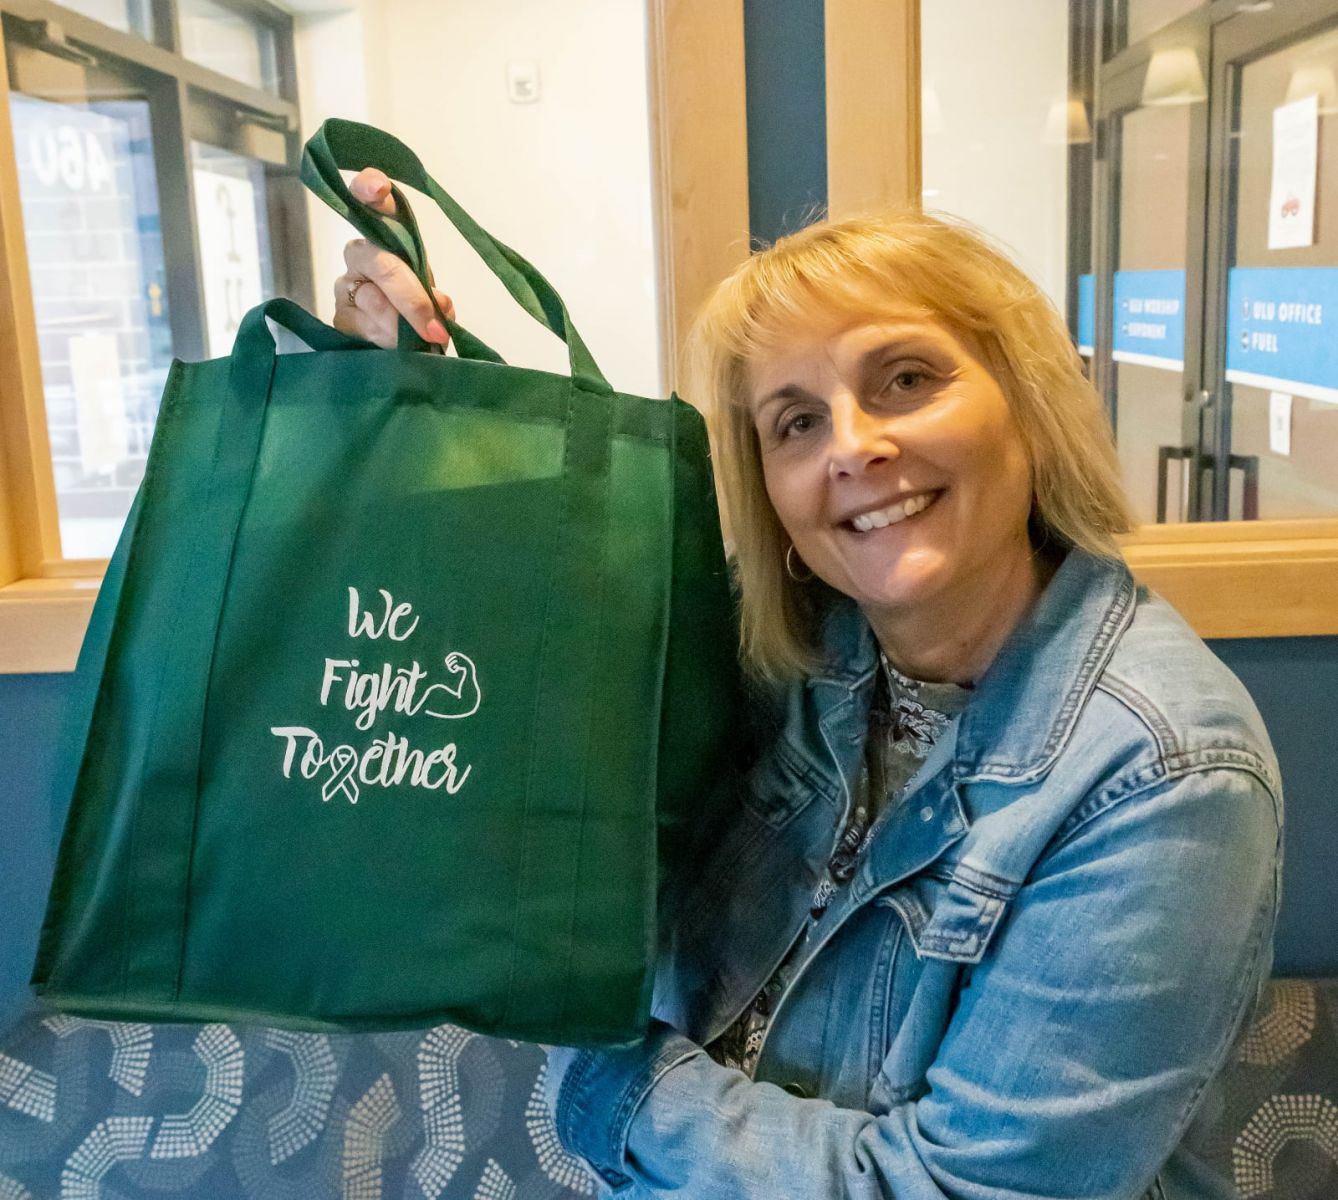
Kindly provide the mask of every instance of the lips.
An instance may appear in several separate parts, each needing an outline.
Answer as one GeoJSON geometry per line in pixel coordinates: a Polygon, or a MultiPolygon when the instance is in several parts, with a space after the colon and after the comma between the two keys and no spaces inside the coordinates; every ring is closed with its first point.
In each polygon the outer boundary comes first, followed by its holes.
{"type": "Polygon", "coordinates": [[[940,493],[936,491],[917,493],[880,508],[866,510],[841,523],[859,533],[865,533],[903,521],[923,511],[936,501],[940,493]]]}

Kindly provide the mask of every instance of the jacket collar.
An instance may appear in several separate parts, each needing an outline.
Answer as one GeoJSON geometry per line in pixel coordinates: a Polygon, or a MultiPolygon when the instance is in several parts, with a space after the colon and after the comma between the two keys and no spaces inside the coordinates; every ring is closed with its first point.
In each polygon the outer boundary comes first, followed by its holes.
{"type": "MultiPolygon", "coordinates": [[[[960,717],[954,773],[959,780],[987,779],[1008,783],[1031,782],[1048,772],[1063,749],[1101,673],[1133,616],[1136,586],[1124,562],[1071,549],[1036,604],[1000,650],[960,717]]],[[[834,599],[821,627],[820,644],[827,665],[807,685],[818,694],[825,710],[837,709],[845,721],[866,722],[877,658],[876,642],[869,624],[854,601],[842,596],[834,599]]]]}

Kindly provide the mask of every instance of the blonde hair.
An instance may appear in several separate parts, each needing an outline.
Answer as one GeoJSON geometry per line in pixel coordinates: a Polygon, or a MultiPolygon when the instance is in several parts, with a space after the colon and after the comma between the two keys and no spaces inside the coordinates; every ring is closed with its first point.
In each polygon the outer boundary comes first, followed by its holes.
{"type": "Polygon", "coordinates": [[[759,442],[752,416],[746,370],[750,360],[775,351],[788,332],[821,321],[835,329],[908,305],[975,339],[1010,406],[1029,459],[1033,483],[1032,534],[1035,541],[1117,557],[1115,537],[1133,526],[1104,406],[1085,377],[1063,319],[1039,288],[980,232],[962,221],[907,210],[879,217],[814,224],[755,254],[719,285],[696,319],[688,341],[686,394],[707,416],[722,514],[730,534],[741,607],[741,657],[746,668],[764,679],[781,680],[812,673],[819,667],[818,624],[835,593],[819,581],[796,582],[787,572],[785,558],[791,543],[766,493],[759,442]]]}

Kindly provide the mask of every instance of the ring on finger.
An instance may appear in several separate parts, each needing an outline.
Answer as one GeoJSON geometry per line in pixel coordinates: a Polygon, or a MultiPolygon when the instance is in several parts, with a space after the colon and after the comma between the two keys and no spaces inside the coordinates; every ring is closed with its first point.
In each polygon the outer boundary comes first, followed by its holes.
{"type": "Polygon", "coordinates": [[[345,295],[348,306],[352,308],[357,308],[356,295],[358,290],[361,286],[369,281],[367,277],[357,277],[348,284],[345,295]]]}

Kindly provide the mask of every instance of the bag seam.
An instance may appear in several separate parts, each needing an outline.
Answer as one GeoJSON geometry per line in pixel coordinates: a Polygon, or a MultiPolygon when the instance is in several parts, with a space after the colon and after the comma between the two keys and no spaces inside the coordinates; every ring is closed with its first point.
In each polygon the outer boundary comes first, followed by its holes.
{"type": "MultiPolygon", "coordinates": [[[[180,999],[191,912],[192,885],[196,858],[202,782],[202,768],[204,731],[208,721],[210,694],[223,618],[223,610],[234,569],[237,547],[243,522],[254,491],[256,473],[263,446],[264,428],[267,424],[275,378],[275,368],[271,366],[251,465],[244,493],[231,534],[228,556],[219,593],[208,663],[204,677],[200,717],[200,743],[195,765],[195,783],[190,828],[187,842],[185,871],[182,881],[182,907],[178,942],[177,971],[173,989],[173,1001],[180,999]]],[[[228,402],[237,403],[236,396],[229,395],[228,402]]],[[[275,365],[278,358],[276,346],[275,365]]]]}
{"type": "MultiPolygon", "coordinates": [[[[93,759],[89,747],[105,740],[97,717],[104,704],[108,687],[109,667],[120,642],[116,635],[117,618],[126,599],[133,569],[141,557],[139,548],[142,541],[137,528],[127,551],[126,562],[95,697],[89,715],[89,725],[70,797],[71,809],[66,818],[67,830],[75,818],[74,809],[82,789],[89,762],[93,759]]],[[[61,929],[67,926],[69,881],[75,870],[71,854],[65,853],[64,836],[53,873],[52,894],[59,888],[66,914],[60,922],[61,929]]],[[[174,417],[184,364],[176,359],[170,369],[157,424],[165,424],[174,417]]],[[[129,892],[128,887],[118,907],[122,961],[120,974],[122,995],[127,990],[129,953],[126,932],[128,928],[127,907],[129,892]]],[[[141,487],[144,498],[138,520],[142,520],[150,489],[159,471],[160,456],[150,454],[141,487]]],[[[134,825],[132,821],[131,846],[134,839],[134,825]]]]}
{"type": "MultiPolygon", "coordinates": [[[[558,554],[569,513],[569,488],[564,486],[562,500],[550,545],[550,566],[544,605],[543,630],[537,657],[540,672],[531,710],[531,732],[528,751],[529,758],[521,826],[520,857],[513,896],[510,942],[510,961],[501,1018],[505,1021],[514,1008],[514,990],[517,971],[521,900],[530,856],[530,839],[533,793],[536,780],[536,756],[539,731],[542,726],[540,708],[543,690],[544,669],[550,638],[556,577],[559,568],[558,554]]],[[[572,448],[576,382],[574,378],[569,381],[567,413],[562,462],[562,478],[565,486],[568,482],[572,448]]]]}
{"type": "MultiPolygon", "coordinates": [[[[597,608],[596,625],[592,642],[591,664],[598,664],[605,628],[605,614],[604,593],[611,527],[608,517],[612,470],[608,434],[612,414],[605,409],[601,432],[606,458],[602,484],[602,508],[605,515],[594,589],[597,608]]],[[[562,998],[558,1008],[558,1023],[565,1028],[571,997],[571,965],[574,954],[577,901],[580,890],[581,857],[589,812],[589,794],[583,796],[575,842],[573,869],[574,884],[570,900],[567,928],[567,947],[562,973],[562,998]]],[[[587,699],[586,720],[586,764],[593,762],[596,699],[592,695],[587,699]]]]}
{"type": "MultiPolygon", "coordinates": [[[[128,995],[131,957],[131,932],[134,928],[134,883],[139,873],[136,868],[144,805],[142,792],[137,798],[132,819],[128,846],[127,865],[128,878],[122,905],[122,949],[121,996],[128,995]]],[[[162,683],[166,665],[164,661],[159,667],[153,715],[148,727],[149,731],[156,730],[164,694],[162,683]]],[[[132,544],[126,567],[126,583],[141,556],[144,539],[136,536],[132,544]]],[[[220,436],[216,438],[210,468],[211,485],[217,470],[221,444],[222,415],[220,415],[220,436]]],[[[165,431],[168,421],[176,421],[177,406],[175,393],[171,407],[165,414],[160,407],[161,430],[165,431]]],[[[151,484],[149,470],[146,465],[145,488],[145,511],[149,508],[150,493],[160,471],[155,468],[151,484]]],[[[190,554],[192,562],[198,550],[201,534],[200,524],[195,522],[190,554]]],[[[174,607],[173,631],[178,628],[183,606],[179,602],[174,607]]],[[[184,577],[178,590],[178,602],[188,584],[184,577]]]]}

